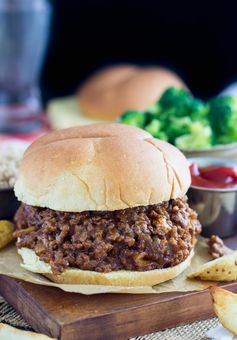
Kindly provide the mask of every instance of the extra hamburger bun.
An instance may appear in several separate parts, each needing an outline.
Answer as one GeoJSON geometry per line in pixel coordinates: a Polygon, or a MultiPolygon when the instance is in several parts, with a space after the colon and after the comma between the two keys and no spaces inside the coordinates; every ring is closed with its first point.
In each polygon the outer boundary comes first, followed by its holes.
{"type": "Polygon", "coordinates": [[[186,260],[175,266],[163,269],[159,269],[144,271],[129,271],[123,270],[106,273],[95,272],[95,271],[82,270],[74,268],[67,268],[62,274],[58,275],[53,274],[49,264],[40,260],[33,250],[26,248],[22,248],[17,250],[23,260],[22,267],[32,272],[41,273],[52,281],[61,284],[86,284],[99,285],[122,286],[151,286],[170,280],[177,276],[187,268],[190,264],[195,251],[193,249],[190,254],[186,259],[186,260]]]}
{"type": "Polygon", "coordinates": [[[190,185],[191,180],[188,163],[183,154],[175,147],[163,141],[154,139],[146,132],[135,127],[119,124],[97,124],[89,126],[76,127],[54,132],[40,138],[29,147],[25,153],[21,164],[20,175],[15,186],[15,194],[20,201],[33,206],[43,207],[66,212],[79,212],[88,210],[109,211],[122,209],[144,205],[150,205],[159,203],[184,196],[190,185]]]}
{"type": "Polygon", "coordinates": [[[131,109],[138,110],[145,110],[157,100],[166,88],[171,86],[180,87],[186,87],[182,81],[176,74],[169,70],[158,67],[139,67],[132,65],[118,65],[106,68],[92,75],[80,88],[78,94],[78,103],[80,111],[85,115],[92,118],[101,119],[105,119],[111,121],[115,120],[119,116],[126,111],[131,109]]]}

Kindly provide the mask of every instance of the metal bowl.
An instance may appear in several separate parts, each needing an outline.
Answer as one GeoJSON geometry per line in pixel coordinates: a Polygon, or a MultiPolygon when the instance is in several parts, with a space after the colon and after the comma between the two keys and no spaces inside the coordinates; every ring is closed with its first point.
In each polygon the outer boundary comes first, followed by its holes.
{"type": "Polygon", "coordinates": [[[14,215],[20,204],[15,195],[13,189],[1,189],[0,192],[0,219],[12,219],[14,215]]]}
{"type": "MultiPolygon", "coordinates": [[[[210,188],[204,188],[191,185],[191,186],[187,194],[189,199],[189,204],[198,214],[199,219],[203,227],[203,236],[210,236],[213,234],[219,235],[221,237],[228,237],[237,233],[237,187],[224,189],[210,188]]],[[[190,163],[195,163],[199,166],[208,166],[212,165],[229,166],[237,166],[237,162],[221,158],[199,157],[188,158],[190,163]]]]}

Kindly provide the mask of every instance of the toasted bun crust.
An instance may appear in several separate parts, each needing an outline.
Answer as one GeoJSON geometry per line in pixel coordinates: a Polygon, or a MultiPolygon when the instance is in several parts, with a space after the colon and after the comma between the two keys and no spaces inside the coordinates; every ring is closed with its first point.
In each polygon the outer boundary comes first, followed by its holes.
{"type": "Polygon", "coordinates": [[[115,119],[124,112],[131,109],[135,109],[142,110],[146,109],[157,100],[166,88],[171,86],[180,87],[184,87],[184,84],[176,74],[166,69],[155,67],[138,67],[131,65],[118,65],[103,69],[90,77],[80,88],[78,94],[78,103],[80,111],[85,115],[92,118],[111,120],[115,119]]]}
{"type": "Polygon", "coordinates": [[[26,248],[22,248],[17,250],[23,260],[22,267],[33,272],[42,274],[54,282],[62,284],[84,284],[103,285],[126,286],[152,286],[166,281],[172,279],[177,276],[188,267],[194,254],[194,250],[193,249],[187,259],[178,265],[164,269],[151,270],[143,272],[135,271],[127,271],[123,270],[106,273],[102,273],[71,268],[66,269],[62,274],[58,275],[52,274],[50,265],[40,260],[33,250],[26,248]]]}
{"type": "Polygon", "coordinates": [[[183,154],[175,147],[163,141],[157,140],[144,131],[131,126],[119,124],[96,124],[81,127],[77,127],[55,131],[37,140],[25,152],[21,166],[20,174],[15,186],[15,194],[20,201],[30,205],[50,208],[55,210],[77,212],[89,210],[116,210],[145,205],[155,204],[184,196],[190,184],[190,175],[188,163],[183,154]]]}

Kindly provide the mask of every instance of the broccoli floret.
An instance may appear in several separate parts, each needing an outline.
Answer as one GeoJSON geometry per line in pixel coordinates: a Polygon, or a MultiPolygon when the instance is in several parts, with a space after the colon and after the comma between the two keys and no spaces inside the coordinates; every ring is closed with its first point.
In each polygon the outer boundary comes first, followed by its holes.
{"type": "Polygon", "coordinates": [[[198,146],[202,147],[204,146],[200,144],[208,145],[212,142],[206,140],[207,133],[206,131],[202,137],[202,132],[205,127],[208,127],[207,131],[210,131],[210,128],[208,120],[208,105],[202,101],[198,99],[192,97],[186,90],[182,89],[178,89],[171,87],[165,91],[160,99],[159,103],[161,110],[160,114],[157,116],[162,123],[162,131],[165,131],[168,137],[168,141],[174,145],[177,139],[182,136],[185,136],[184,140],[186,140],[189,135],[193,136],[197,138],[193,143],[198,146]],[[195,131],[196,127],[195,123],[199,123],[197,127],[202,126],[201,130],[197,133],[195,131]],[[203,144],[200,140],[198,143],[198,139],[203,139],[203,144]]]}
{"type": "Polygon", "coordinates": [[[237,98],[230,96],[221,96],[215,98],[210,101],[209,118],[211,126],[213,130],[214,136],[214,140],[215,144],[223,144],[230,143],[237,140],[237,98]]]}
{"type": "Polygon", "coordinates": [[[120,122],[124,123],[125,124],[132,125],[137,127],[144,128],[145,124],[146,117],[144,112],[142,111],[126,111],[120,118],[120,122]]]}
{"type": "Polygon", "coordinates": [[[160,121],[156,119],[154,119],[150,121],[150,123],[145,126],[145,130],[155,137],[155,135],[156,135],[159,130],[160,132],[161,125],[160,121]]]}
{"type": "Polygon", "coordinates": [[[169,116],[170,115],[178,117],[188,116],[190,111],[189,109],[190,103],[192,99],[191,95],[185,90],[172,87],[170,87],[164,92],[159,101],[160,109],[162,114],[167,112],[169,116]]]}
{"type": "Polygon", "coordinates": [[[200,122],[193,122],[190,127],[190,133],[181,136],[175,139],[175,140],[174,144],[179,148],[185,150],[203,149],[211,147],[212,136],[212,132],[210,126],[205,126],[200,122]]]}
{"type": "Polygon", "coordinates": [[[192,99],[189,104],[190,116],[192,121],[201,121],[208,124],[208,112],[209,106],[201,100],[193,98],[192,99]]]}
{"type": "Polygon", "coordinates": [[[146,126],[150,124],[155,118],[156,120],[159,119],[154,113],[148,112],[143,113],[145,114],[145,120],[144,125],[146,126]]]}
{"type": "Polygon", "coordinates": [[[160,97],[159,106],[161,119],[168,121],[170,117],[190,117],[192,121],[198,121],[207,122],[208,105],[207,105],[202,101],[198,99],[192,97],[186,90],[182,89],[178,89],[171,87],[165,91],[161,98],[160,97]]]}
{"type": "Polygon", "coordinates": [[[166,133],[163,131],[158,131],[155,137],[158,139],[166,141],[168,141],[168,137],[166,133]]]}
{"type": "Polygon", "coordinates": [[[154,119],[150,121],[150,123],[145,126],[145,130],[150,133],[153,137],[167,141],[168,139],[168,137],[165,132],[161,130],[162,126],[161,122],[158,119],[154,118],[154,119]]]}
{"type": "Polygon", "coordinates": [[[190,127],[192,123],[190,117],[183,117],[179,118],[175,117],[170,117],[169,122],[168,122],[166,127],[165,128],[166,133],[168,137],[169,142],[173,144],[174,143],[176,138],[190,132],[190,127]]]}
{"type": "Polygon", "coordinates": [[[150,106],[148,107],[147,112],[148,112],[154,115],[158,115],[161,111],[161,107],[160,106],[159,101],[156,102],[150,106]]]}
{"type": "Polygon", "coordinates": [[[181,88],[169,87],[162,95],[160,98],[159,103],[161,107],[161,109],[166,110],[174,107],[178,105],[182,105],[189,101],[190,97],[190,94],[185,90],[181,88]]]}

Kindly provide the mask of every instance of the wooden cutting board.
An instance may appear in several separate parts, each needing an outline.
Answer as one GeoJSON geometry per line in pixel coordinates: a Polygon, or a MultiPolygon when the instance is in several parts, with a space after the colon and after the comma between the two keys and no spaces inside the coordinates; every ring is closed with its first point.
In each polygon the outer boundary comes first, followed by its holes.
{"type": "MultiPolygon", "coordinates": [[[[154,294],[142,295],[118,294],[105,294],[88,296],[72,293],[67,293],[57,288],[39,286],[9,278],[4,276],[0,276],[0,293],[24,318],[36,331],[64,340],[125,339],[134,336],[146,334],[177,325],[207,318],[213,315],[210,296],[208,290],[199,292],[154,294]]],[[[221,285],[227,289],[237,293],[237,282],[223,284],[221,285]]],[[[226,244],[232,248],[237,250],[237,236],[227,240],[226,244]]]]}

